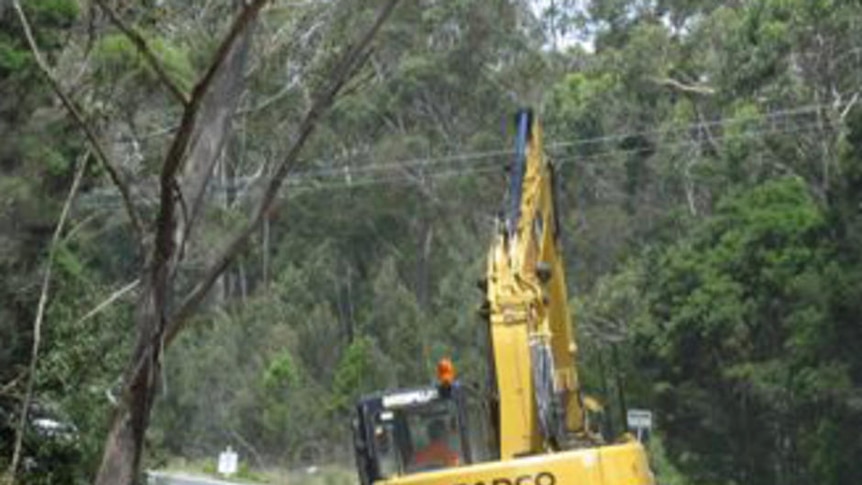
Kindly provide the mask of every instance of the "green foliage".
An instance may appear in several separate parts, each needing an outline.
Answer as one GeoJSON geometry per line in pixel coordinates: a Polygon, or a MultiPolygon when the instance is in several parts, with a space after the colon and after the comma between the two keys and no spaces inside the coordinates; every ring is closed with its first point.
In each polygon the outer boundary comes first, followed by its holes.
{"type": "Polygon", "coordinates": [[[400,382],[423,382],[433,378],[432,363],[427,360],[430,341],[428,334],[424,332],[421,311],[414,295],[405,286],[397,273],[397,268],[393,259],[388,259],[383,261],[379,271],[372,283],[373,299],[369,307],[370,313],[364,319],[365,332],[371,333],[372,329],[377,327],[381,346],[393,360],[396,374],[400,382]]]}
{"type": "Polygon", "coordinates": [[[34,17],[34,21],[59,27],[69,27],[78,16],[79,12],[79,4],[74,0],[33,0],[26,2],[26,8],[34,17]]]}
{"type": "MultiPolygon", "coordinates": [[[[227,444],[250,453],[253,465],[297,466],[302,450],[321,447],[346,462],[350,408],[357,396],[373,390],[428,383],[436,359],[451,355],[471,390],[487,391],[485,338],[474,312],[481,298],[472,283],[482,275],[508,155],[474,155],[509,149],[508,116],[516,105],[535,105],[544,119],[548,153],[558,164],[567,277],[573,291],[582,381],[587,392],[601,396],[615,432],[621,431],[625,407],[653,407],[658,420],[650,451],[660,484],[858,484],[860,407],[862,280],[862,111],[854,95],[862,81],[858,42],[862,35],[859,2],[824,0],[748,0],[737,2],[678,0],[558,1],[545,19],[532,18],[522,2],[461,0],[454,2],[403,2],[377,40],[371,59],[325,116],[295,170],[316,174],[291,180],[263,230],[217,283],[203,312],[169,349],[148,441],[150,464],[175,456],[209,460],[227,444]],[[576,31],[587,46],[548,45],[553,34],[576,31]]],[[[87,319],[80,318],[140,272],[142,261],[110,186],[96,169],[87,175],[56,258],[35,398],[78,426],[72,479],[44,476],[62,483],[89,478],[98,464],[114,393],[132,342],[135,298],[127,297],[87,319]]],[[[50,236],[84,141],[37,72],[12,9],[0,10],[0,271],[0,387],[18,376],[28,360],[32,323],[50,236]]],[[[228,235],[247,220],[257,191],[241,182],[256,177],[266,160],[280,160],[346,38],[373,13],[373,3],[343,1],[267,9],[255,35],[242,115],[237,117],[197,232],[176,272],[177,290],[186,290],[228,235]]],[[[22,1],[46,58],[96,131],[151,221],[147,180],[166,151],[179,115],[131,40],[82,14],[77,0],[22,1]]],[[[123,17],[142,32],[171,79],[188,92],[235,15],[229,4],[194,2],[121,8],[123,17]]],[[[352,474],[340,470],[304,478],[321,484],[346,482],[352,474]]],[[[6,427],[0,440],[0,463],[8,456],[6,427]]]]}
{"type": "Polygon", "coordinates": [[[374,351],[373,342],[367,337],[360,337],[349,344],[336,367],[332,385],[333,399],[333,408],[341,412],[350,411],[356,401],[362,394],[377,390],[385,385],[382,372],[378,368],[380,363],[374,351]]]}
{"type": "Polygon", "coordinates": [[[662,438],[653,434],[647,445],[647,450],[650,460],[650,465],[654,472],[658,482],[663,485],[694,485],[694,482],[680,472],[667,455],[662,438]]]}
{"type": "MultiPolygon", "coordinates": [[[[732,477],[738,483],[804,483],[829,479],[821,474],[821,465],[809,462],[813,450],[802,451],[809,434],[834,422],[836,414],[804,416],[801,410],[829,406],[830,399],[853,388],[847,366],[833,357],[835,322],[829,320],[829,303],[821,291],[832,286],[831,248],[824,238],[825,218],[800,179],[788,178],[768,183],[720,202],[713,217],[695,229],[692,235],[667,250],[649,266],[654,276],[649,289],[654,322],[638,330],[644,360],[656,369],[655,379],[666,384],[657,398],[668,434],[667,451],[687,473],[708,484],[732,477]],[[767,443],[783,438],[792,440],[800,447],[773,449],[767,443]],[[798,466],[795,472],[766,465],[775,462],[798,466]],[[738,457],[729,463],[727,455],[738,457]]],[[[840,475],[852,472],[848,469],[840,469],[840,475]]],[[[829,466],[841,467],[834,460],[829,466]]]]}
{"type": "MultiPolygon", "coordinates": [[[[147,85],[154,86],[161,82],[153,69],[134,44],[125,34],[119,33],[101,37],[95,45],[93,51],[93,58],[96,69],[106,78],[114,78],[141,83],[147,85]]],[[[187,49],[173,44],[165,38],[145,33],[144,37],[158,60],[171,80],[176,83],[184,90],[189,90],[194,82],[195,71],[190,61],[190,56],[187,49]]]]}
{"type": "Polygon", "coordinates": [[[32,60],[31,53],[27,50],[19,48],[10,36],[4,33],[0,33],[0,75],[6,76],[16,72],[21,71],[28,67],[32,60]]]}
{"type": "MultiPolygon", "coordinates": [[[[50,54],[56,49],[61,47],[61,40],[65,30],[70,28],[79,17],[79,6],[77,0],[32,0],[22,3],[22,8],[34,28],[35,39],[42,50],[50,54]]],[[[23,37],[23,33],[16,15],[10,7],[0,10],[0,64],[0,79],[7,76],[19,74],[35,65],[28,47],[23,37]]]]}
{"type": "Polygon", "coordinates": [[[300,380],[296,366],[289,352],[285,351],[279,355],[271,362],[264,375],[264,385],[268,388],[274,390],[281,388],[288,388],[297,386],[300,380]]]}

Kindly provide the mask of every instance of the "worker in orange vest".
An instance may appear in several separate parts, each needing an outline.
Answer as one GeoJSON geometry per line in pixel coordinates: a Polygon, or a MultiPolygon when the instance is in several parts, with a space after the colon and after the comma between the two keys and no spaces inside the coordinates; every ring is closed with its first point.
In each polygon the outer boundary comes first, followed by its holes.
{"type": "Polygon", "coordinates": [[[459,454],[450,448],[446,439],[447,436],[445,423],[440,419],[436,419],[429,424],[427,431],[429,442],[427,446],[417,452],[414,456],[414,463],[420,467],[444,467],[457,466],[459,463],[459,454]]]}

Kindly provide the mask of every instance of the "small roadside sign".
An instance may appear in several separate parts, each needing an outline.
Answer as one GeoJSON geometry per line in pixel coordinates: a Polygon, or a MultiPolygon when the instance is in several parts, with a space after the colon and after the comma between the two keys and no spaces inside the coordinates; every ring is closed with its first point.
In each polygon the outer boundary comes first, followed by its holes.
{"type": "Polygon", "coordinates": [[[237,472],[238,456],[236,452],[229,446],[224,451],[220,453],[218,463],[218,473],[227,476],[233,475],[237,472]]]}
{"type": "Polygon", "coordinates": [[[647,410],[635,409],[629,409],[627,412],[627,423],[630,428],[652,428],[652,412],[647,410]]]}
{"type": "Polygon", "coordinates": [[[634,429],[636,432],[638,440],[642,441],[645,430],[648,434],[651,430],[653,425],[653,415],[651,411],[639,409],[629,409],[627,412],[627,424],[629,429],[634,429]]]}

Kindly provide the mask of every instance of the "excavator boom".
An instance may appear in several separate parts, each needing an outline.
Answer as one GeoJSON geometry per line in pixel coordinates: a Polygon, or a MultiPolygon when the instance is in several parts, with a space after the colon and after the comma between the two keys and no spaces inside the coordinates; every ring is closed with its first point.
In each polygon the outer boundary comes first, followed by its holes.
{"type": "Polygon", "coordinates": [[[556,188],[553,167],[543,153],[541,128],[530,111],[522,110],[516,116],[516,149],[511,168],[507,207],[489,256],[487,274],[487,296],[496,381],[499,398],[500,454],[503,459],[561,448],[569,436],[585,433],[584,417],[575,365],[575,347],[568,304],[556,203],[556,188]]]}

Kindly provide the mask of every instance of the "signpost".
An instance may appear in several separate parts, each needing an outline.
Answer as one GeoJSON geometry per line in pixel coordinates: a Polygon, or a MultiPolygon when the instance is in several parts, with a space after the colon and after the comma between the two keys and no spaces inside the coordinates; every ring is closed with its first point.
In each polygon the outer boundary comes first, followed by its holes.
{"type": "Polygon", "coordinates": [[[224,451],[220,453],[218,463],[218,472],[227,477],[236,473],[237,472],[238,456],[236,452],[229,446],[224,451]]]}
{"type": "Polygon", "coordinates": [[[635,429],[638,441],[642,441],[644,429],[648,434],[651,430],[653,425],[653,416],[651,411],[638,409],[629,409],[627,412],[627,424],[629,429],[635,429]]]}

